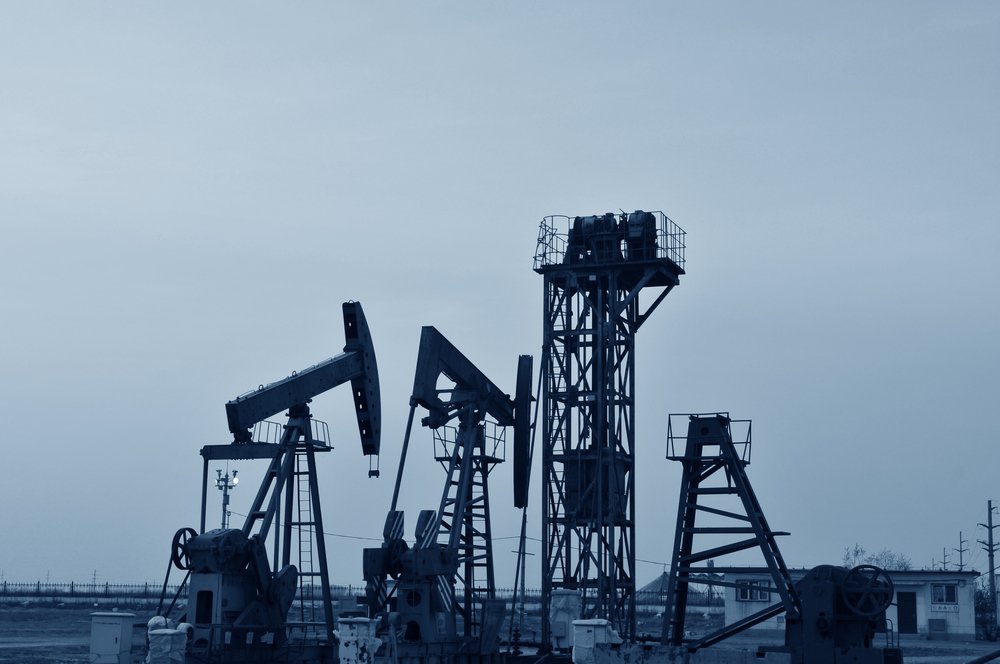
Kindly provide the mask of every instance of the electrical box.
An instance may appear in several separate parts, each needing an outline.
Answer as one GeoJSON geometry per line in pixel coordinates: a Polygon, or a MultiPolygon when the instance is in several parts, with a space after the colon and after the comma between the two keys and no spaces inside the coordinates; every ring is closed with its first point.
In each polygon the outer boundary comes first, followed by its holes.
{"type": "Polygon", "coordinates": [[[93,612],[91,616],[90,664],[131,664],[132,637],[133,629],[136,616],[132,613],[120,612],[93,612]]]}

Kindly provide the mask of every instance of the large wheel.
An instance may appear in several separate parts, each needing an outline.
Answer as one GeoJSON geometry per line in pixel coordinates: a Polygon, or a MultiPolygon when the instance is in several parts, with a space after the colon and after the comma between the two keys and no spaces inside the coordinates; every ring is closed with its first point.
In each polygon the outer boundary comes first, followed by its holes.
{"type": "Polygon", "coordinates": [[[171,552],[171,562],[179,569],[188,571],[191,567],[191,563],[188,548],[189,541],[198,534],[194,529],[189,527],[179,529],[175,534],[172,541],[171,552]]]}
{"type": "Polygon", "coordinates": [[[841,596],[847,608],[858,616],[871,618],[880,615],[891,605],[894,594],[894,587],[891,579],[884,569],[871,565],[859,565],[849,571],[841,585],[841,596]]]}

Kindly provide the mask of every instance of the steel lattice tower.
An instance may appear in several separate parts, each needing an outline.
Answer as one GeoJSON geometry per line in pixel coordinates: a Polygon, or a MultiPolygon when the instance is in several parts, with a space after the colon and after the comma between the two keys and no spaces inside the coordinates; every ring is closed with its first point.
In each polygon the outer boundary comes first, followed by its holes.
{"type": "Polygon", "coordinates": [[[545,280],[542,401],[543,461],[543,542],[542,546],[543,648],[551,643],[551,629],[548,618],[554,590],[576,590],[582,597],[582,618],[606,618],[625,640],[635,637],[635,480],[634,476],[635,414],[635,334],[684,273],[685,232],[662,213],[637,212],[586,217],[546,217],[541,223],[534,268],[545,280]],[[653,301],[641,308],[638,293],[647,288],[654,291],[653,301]]]}

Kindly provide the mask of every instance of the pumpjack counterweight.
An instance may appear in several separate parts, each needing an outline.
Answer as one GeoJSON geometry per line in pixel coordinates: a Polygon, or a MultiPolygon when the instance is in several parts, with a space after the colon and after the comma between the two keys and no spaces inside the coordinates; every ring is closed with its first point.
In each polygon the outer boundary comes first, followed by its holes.
{"type": "Polygon", "coordinates": [[[685,232],[661,212],[638,212],[584,217],[546,217],[541,223],[534,267],[544,278],[544,332],[542,365],[543,499],[542,588],[543,607],[542,644],[547,648],[552,636],[548,618],[553,590],[570,590],[581,594],[583,618],[606,618],[624,639],[635,637],[635,400],[635,337],[638,330],[684,274],[685,232]],[[649,304],[640,307],[640,292],[647,289],[656,293],[649,304]]]}

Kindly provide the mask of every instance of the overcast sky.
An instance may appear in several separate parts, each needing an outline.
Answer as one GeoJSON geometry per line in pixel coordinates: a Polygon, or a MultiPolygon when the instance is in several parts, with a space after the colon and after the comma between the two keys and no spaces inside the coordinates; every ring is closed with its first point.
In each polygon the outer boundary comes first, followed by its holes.
{"type": "MultiPolygon", "coordinates": [[[[0,569],[6,580],[146,582],[162,579],[174,530],[198,523],[202,445],[229,441],[223,404],[240,393],[334,355],[343,347],[340,302],[361,300],[374,336],[383,392],[382,479],[368,480],[346,387],[317,398],[312,411],[331,425],[336,450],[320,458],[321,491],[334,581],[360,583],[362,538],[380,539],[404,428],[420,326],[432,323],[500,385],[512,391],[517,354],[541,351],[542,278],[531,270],[539,220],[545,215],[662,209],[688,232],[687,274],[637,337],[638,554],[640,584],[657,575],[670,554],[680,466],[664,459],[667,414],[723,410],[754,421],[753,483],[772,527],[793,533],[779,542],[789,566],[839,563],[846,545],[894,549],[927,566],[968,538],[965,562],[983,572],[986,557],[975,543],[996,488],[1000,426],[996,414],[1000,360],[1000,7],[995,3],[623,3],[19,2],[0,8],[0,313],[0,400],[4,472],[0,488],[0,569]]],[[[431,465],[429,436],[416,432],[402,494],[411,535],[418,509],[435,508],[445,474],[431,465]]],[[[508,462],[492,476],[495,536],[517,535],[508,462]]],[[[244,512],[264,471],[260,464],[234,464],[244,481],[233,494],[233,512],[244,512]]],[[[498,584],[511,585],[514,539],[497,542],[498,584]]],[[[537,473],[530,529],[540,533],[537,473]]],[[[208,523],[217,522],[221,496],[212,490],[208,523]]]]}

